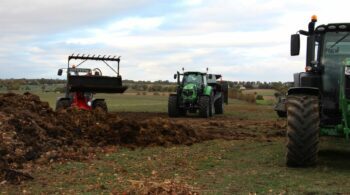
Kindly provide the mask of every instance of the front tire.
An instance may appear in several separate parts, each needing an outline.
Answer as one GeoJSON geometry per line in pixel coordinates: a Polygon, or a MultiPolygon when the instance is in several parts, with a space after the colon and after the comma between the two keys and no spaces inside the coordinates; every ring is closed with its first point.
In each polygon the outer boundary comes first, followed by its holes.
{"type": "Polygon", "coordinates": [[[106,102],[103,100],[96,100],[94,101],[92,106],[93,110],[100,109],[106,112],[108,112],[108,110],[106,102]]]}
{"type": "Polygon", "coordinates": [[[294,167],[301,167],[312,166],[316,164],[317,160],[318,149],[319,139],[319,125],[320,121],[319,112],[319,102],[317,96],[303,95],[291,95],[287,97],[287,147],[286,162],[287,166],[294,167]]]}
{"type": "Polygon", "coordinates": [[[208,118],[210,115],[210,97],[206,96],[201,96],[199,100],[199,116],[203,118],[208,118]]]}
{"type": "Polygon", "coordinates": [[[169,117],[179,117],[180,115],[180,110],[178,109],[177,102],[177,96],[169,96],[168,103],[168,113],[169,117]]]}
{"type": "Polygon", "coordinates": [[[223,114],[224,110],[223,99],[222,95],[219,99],[218,98],[214,104],[215,110],[215,114],[223,114]]]}
{"type": "Polygon", "coordinates": [[[59,99],[58,101],[57,99],[56,105],[56,109],[55,109],[56,111],[63,110],[64,110],[70,107],[71,105],[70,100],[68,99],[59,99]]]}

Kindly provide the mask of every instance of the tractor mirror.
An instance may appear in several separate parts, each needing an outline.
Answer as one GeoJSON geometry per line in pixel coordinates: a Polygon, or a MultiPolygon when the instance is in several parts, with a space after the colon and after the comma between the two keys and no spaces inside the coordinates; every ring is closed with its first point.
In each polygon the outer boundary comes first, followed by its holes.
{"type": "Polygon", "coordinates": [[[300,34],[294,34],[292,35],[291,36],[291,56],[295,56],[299,55],[300,51],[300,34]]]}
{"type": "Polygon", "coordinates": [[[174,79],[176,79],[177,78],[177,74],[174,74],[174,79]]]}
{"type": "Polygon", "coordinates": [[[63,71],[62,69],[59,69],[57,75],[60,76],[62,75],[63,71]]]}

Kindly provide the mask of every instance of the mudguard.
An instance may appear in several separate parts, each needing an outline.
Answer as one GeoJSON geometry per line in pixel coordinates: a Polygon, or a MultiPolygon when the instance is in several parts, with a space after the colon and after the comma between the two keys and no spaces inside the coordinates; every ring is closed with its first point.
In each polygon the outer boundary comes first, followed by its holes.
{"type": "Polygon", "coordinates": [[[296,95],[301,94],[312,95],[319,96],[320,94],[320,92],[318,88],[310,87],[292,87],[294,88],[290,88],[287,93],[287,97],[289,95],[296,95]]]}
{"type": "Polygon", "coordinates": [[[210,96],[211,96],[213,88],[211,86],[207,86],[204,88],[203,95],[210,96]]]}

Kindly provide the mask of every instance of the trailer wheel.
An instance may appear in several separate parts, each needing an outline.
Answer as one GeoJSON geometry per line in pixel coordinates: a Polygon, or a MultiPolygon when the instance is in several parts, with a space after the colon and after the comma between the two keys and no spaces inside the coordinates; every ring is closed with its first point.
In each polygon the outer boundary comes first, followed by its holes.
{"type": "Polygon", "coordinates": [[[287,166],[294,167],[302,167],[315,165],[317,160],[319,137],[319,125],[320,121],[319,114],[319,106],[318,97],[314,96],[306,95],[291,95],[287,97],[287,147],[286,162],[287,166]]]}
{"type": "Polygon", "coordinates": [[[223,114],[224,110],[223,99],[222,95],[214,104],[215,110],[215,114],[223,114]]]}
{"type": "Polygon", "coordinates": [[[199,116],[204,118],[208,118],[210,115],[210,106],[211,108],[210,101],[210,97],[206,96],[201,96],[199,100],[199,116]]]}
{"type": "Polygon", "coordinates": [[[55,110],[57,111],[66,109],[70,107],[71,105],[70,100],[68,99],[60,99],[58,100],[57,100],[56,104],[56,108],[55,110]]]}
{"type": "Polygon", "coordinates": [[[177,106],[177,96],[173,95],[171,95],[170,97],[169,95],[168,104],[168,113],[169,117],[179,117],[180,115],[180,111],[177,106]]]}
{"type": "Polygon", "coordinates": [[[108,108],[106,102],[103,100],[94,100],[92,106],[93,110],[100,109],[106,112],[108,112],[108,108]]]}
{"type": "Polygon", "coordinates": [[[210,104],[209,109],[209,116],[212,117],[214,113],[215,109],[214,102],[213,103],[214,99],[213,95],[211,95],[209,99],[210,104]]]}

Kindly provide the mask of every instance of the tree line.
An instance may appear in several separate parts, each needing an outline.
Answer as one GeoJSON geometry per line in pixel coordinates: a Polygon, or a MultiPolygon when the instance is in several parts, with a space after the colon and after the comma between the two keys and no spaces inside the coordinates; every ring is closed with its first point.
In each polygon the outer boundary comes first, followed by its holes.
{"type": "MultiPolygon", "coordinates": [[[[51,86],[55,86],[59,85],[60,91],[64,90],[64,85],[66,82],[66,80],[58,79],[46,79],[43,78],[39,79],[0,79],[0,90],[30,90],[32,85],[41,88],[43,91],[49,89],[53,89],[56,87],[49,87],[51,86]]],[[[153,81],[142,81],[124,80],[123,83],[131,89],[135,91],[163,92],[174,92],[176,89],[176,82],[171,82],[167,80],[161,81],[163,80],[153,81]]],[[[294,84],[291,82],[271,82],[249,81],[227,81],[230,88],[237,89],[274,89],[278,91],[284,92],[294,84]]]]}

